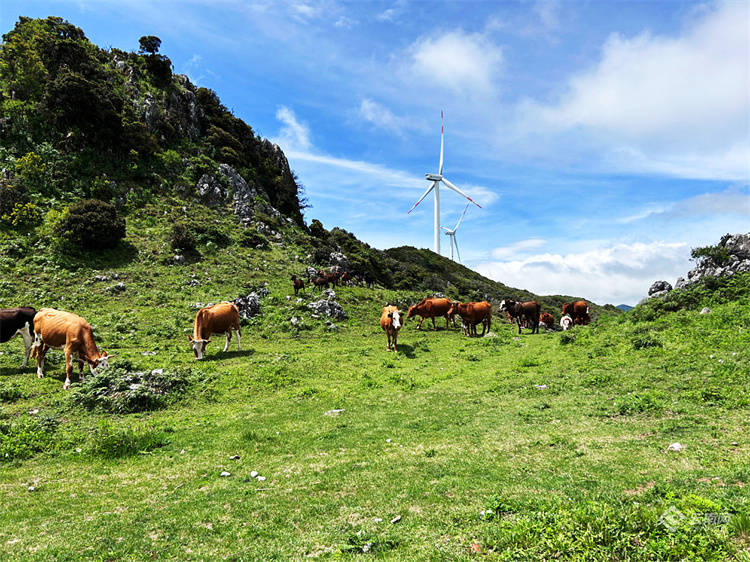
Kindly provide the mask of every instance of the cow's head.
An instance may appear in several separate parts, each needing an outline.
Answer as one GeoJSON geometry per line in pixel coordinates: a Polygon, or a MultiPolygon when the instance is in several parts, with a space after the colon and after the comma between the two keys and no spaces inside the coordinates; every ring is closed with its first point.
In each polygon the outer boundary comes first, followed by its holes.
{"type": "Polygon", "coordinates": [[[109,361],[114,355],[108,355],[106,351],[100,351],[99,356],[93,359],[88,360],[90,371],[94,374],[97,369],[102,368],[106,369],[109,365],[109,361]]]}
{"type": "Polygon", "coordinates": [[[192,345],[194,355],[197,360],[202,360],[205,352],[206,346],[212,340],[202,339],[195,339],[191,336],[188,336],[188,339],[192,345]]]}
{"type": "Polygon", "coordinates": [[[452,301],[449,309],[447,313],[450,317],[458,313],[458,307],[460,303],[457,301],[452,301]]]}
{"type": "Polygon", "coordinates": [[[561,318],[560,322],[560,326],[564,329],[562,330],[569,330],[573,325],[573,320],[570,316],[566,315],[565,315],[561,318]]]}
{"type": "Polygon", "coordinates": [[[562,313],[563,315],[570,314],[573,312],[573,303],[564,303],[562,306],[562,313]]]}
{"type": "Polygon", "coordinates": [[[395,309],[389,313],[388,316],[391,319],[392,323],[392,327],[397,330],[400,329],[401,325],[401,317],[399,312],[398,309],[395,309]]]}
{"type": "Polygon", "coordinates": [[[499,311],[503,312],[504,311],[512,311],[514,306],[516,302],[510,299],[505,299],[500,303],[499,310],[499,311]]]}
{"type": "Polygon", "coordinates": [[[405,322],[417,314],[416,309],[416,305],[413,305],[409,307],[405,320],[403,321],[405,322]]]}

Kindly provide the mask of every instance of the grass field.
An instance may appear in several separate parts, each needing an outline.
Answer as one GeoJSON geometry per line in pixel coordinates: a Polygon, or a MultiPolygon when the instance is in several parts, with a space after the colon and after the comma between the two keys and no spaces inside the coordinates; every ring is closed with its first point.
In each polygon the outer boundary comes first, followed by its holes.
{"type": "Polygon", "coordinates": [[[562,334],[516,335],[514,327],[495,319],[491,338],[465,338],[458,329],[421,330],[411,321],[401,330],[398,354],[387,353],[378,318],[385,302],[412,301],[423,295],[343,287],[336,294],[350,318],[331,329],[310,314],[291,294],[289,273],[301,271],[306,258],[292,242],[263,251],[207,246],[202,261],[172,267],[159,224],[146,213],[129,221],[129,249],[103,258],[93,267],[59,259],[41,247],[21,258],[0,258],[0,308],[25,304],[56,307],[82,314],[95,328],[98,343],[134,372],[161,368],[182,374],[189,386],[157,409],[128,415],[88,409],[73,400],[78,390],[62,391],[64,372],[61,352],[50,352],[46,379],[36,379],[32,367],[21,373],[22,343],[16,340],[0,348],[0,496],[0,559],[35,559],[275,559],[372,555],[402,560],[467,558],[611,560],[682,559],[750,560],[750,303],[747,299],[711,302],[712,315],[685,309],[638,322],[631,312],[562,334]],[[197,304],[229,299],[269,282],[262,315],[243,326],[243,350],[222,353],[223,337],[213,338],[206,361],[194,362],[187,339],[197,304]],[[95,283],[93,275],[115,273],[121,279],[95,283]],[[680,453],[666,450],[675,441],[686,446],[680,453]],[[125,291],[106,290],[122,280],[125,291]],[[294,329],[289,321],[293,315],[302,320],[294,329]]]}

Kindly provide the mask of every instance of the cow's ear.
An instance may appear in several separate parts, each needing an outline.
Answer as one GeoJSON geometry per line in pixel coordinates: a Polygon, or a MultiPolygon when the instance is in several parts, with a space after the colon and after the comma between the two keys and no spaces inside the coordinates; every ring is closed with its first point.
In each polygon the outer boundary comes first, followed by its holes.
{"type": "Polygon", "coordinates": [[[188,335],[187,337],[189,342],[191,342],[192,344],[193,340],[192,336],[188,335]]]}
{"type": "Polygon", "coordinates": [[[206,344],[211,343],[211,341],[209,338],[208,340],[204,340],[204,344],[206,344]]]}

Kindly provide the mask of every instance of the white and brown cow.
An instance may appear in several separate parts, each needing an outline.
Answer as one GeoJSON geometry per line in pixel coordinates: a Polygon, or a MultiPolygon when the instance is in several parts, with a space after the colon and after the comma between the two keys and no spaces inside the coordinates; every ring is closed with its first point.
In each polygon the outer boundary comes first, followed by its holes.
{"type": "Polygon", "coordinates": [[[44,377],[44,363],[47,350],[51,348],[64,350],[66,365],[66,378],[63,389],[69,388],[74,359],[79,363],[79,380],[83,380],[83,364],[87,362],[92,373],[99,367],[107,367],[110,356],[104,351],[100,352],[95,343],[91,326],[81,317],[75,314],[50,308],[43,308],[34,316],[34,343],[32,353],[37,362],[37,377],[44,377]]]}
{"type": "Polygon", "coordinates": [[[36,310],[29,307],[15,307],[17,308],[4,309],[0,310],[0,343],[5,343],[17,335],[21,336],[24,342],[25,352],[22,368],[26,368],[34,339],[33,334],[33,323],[36,310]]]}
{"type": "Polygon", "coordinates": [[[401,316],[396,306],[387,306],[382,309],[380,324],[381,328],[385,331],[387,338],[387,351],[391,351],[391,343],[392,341],[393,351],[397,353],[397,341],[399,329],[401,328],[401,316]]]}
{"type": "Polygon", "coordinates": [[[235,304],[228,302],[222,302],[199,310],[194,320],[193,335],[187,337],[192,345],[195,358],[199,360],[203,359],[207,345],[212,334],[226,334],[225,352],[227,351],[231,340],[232,330],[236,332],[238,347],[238,351],[241,350],[241,334],[239,322],[239,310],[235,304]]]}

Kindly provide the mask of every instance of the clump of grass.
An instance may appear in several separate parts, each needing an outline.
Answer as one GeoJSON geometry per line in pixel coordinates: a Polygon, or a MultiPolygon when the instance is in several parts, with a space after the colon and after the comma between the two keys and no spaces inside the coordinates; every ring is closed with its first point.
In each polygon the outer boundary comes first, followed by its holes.
{"type": "Polygon", "coordinates": [[[569,331],[565,331],[560,334],[559,341],[560,345],[566,345],[574,343],[576,339],[576,335],[575,332],[569,331]]]}
{"type": "Polygon", "coordinates": [[[147,452],[168,444],[169,442],[165,431],[148,424],[140,426],[118,427],[107,421],[102,421],[93,431],[90,440],[90,451],[93,455],[105,458],[118,458],[130,456],[142,452],[147,452]]]}
{"type": "Polygon", "coordinates": [[[16,385],[4,384],[0,384],[0,401],[11,403],[16,401],[27,397],[27,394],[23,391],[16,385]]]}
{"type": "Polygon", "coordinates": [[[148,411],[163,407],[174,397],[184,393],[189,383],[189,372],[168,372],[161,369],[142,372],[131,372],[129,364],[125,363],[118,366],[103,370],[92,376],[87,377],[74,391],[72,397],[74,402],[90,410],[99,410],[115,413],[128,413],[148,411]]]}
{"type": "Polygon", "coordinates": [[[644,334],[636,334],[631,337],[631,344],[635,350],[643,349],[651,347],[663,347],[663,342],[657,337],[651,334],[646,333],[644,334]]]}
{"type": "Polygon", "coordinates": [[[746,513],[740,513],[733,517],[730,523],[730,530],[738,539],[742,543],[746,546],[750,546],[750,516],[746,513]]]}
{"type": "Polygon", "coordinates": [[[662,408],[661,398],[654,394],[646,392],[647,393],[635,393],[627,395],[616,407],[617,413],[621,415],[628,415],[649,412],[660,411],[662,408]]]}
{"type": "Polygon", "coordinates": [[[56,444],[54,440],[58,422],[54,417],[42,415],[36,417],[24,416],[11,420],[0,420],[0,462],[29,458],[35,453],[50,449],[56,444]]]}

